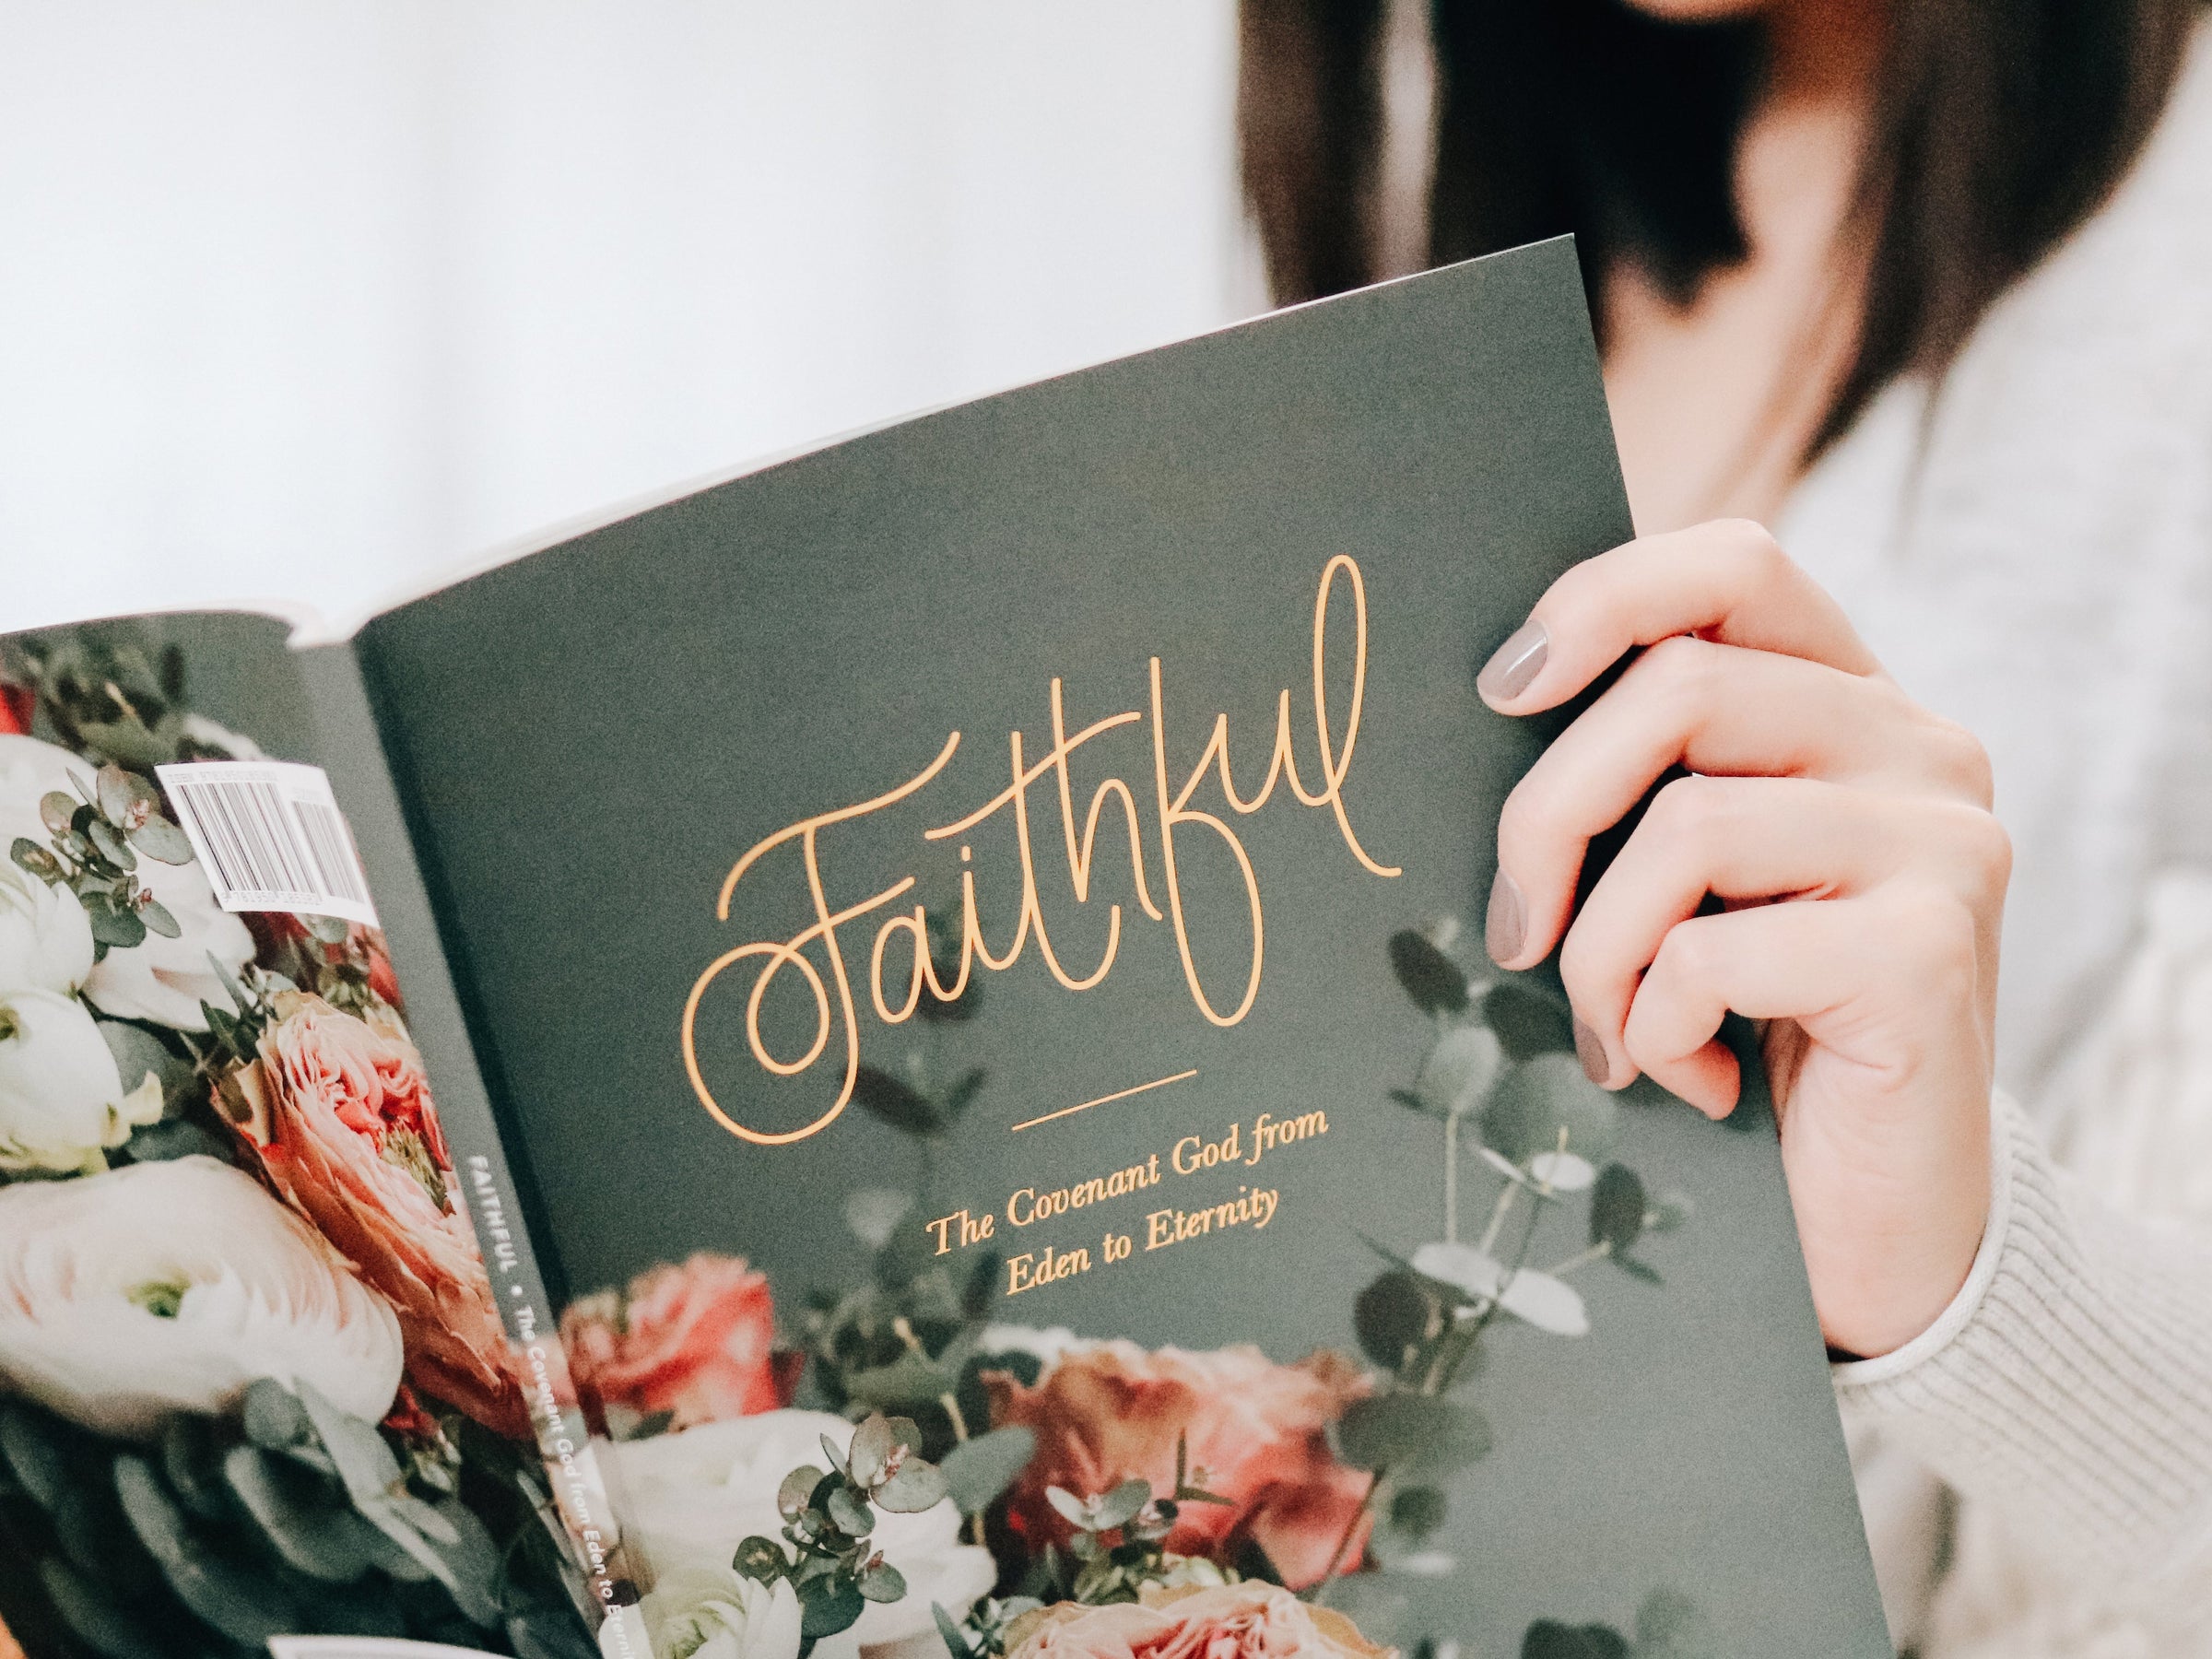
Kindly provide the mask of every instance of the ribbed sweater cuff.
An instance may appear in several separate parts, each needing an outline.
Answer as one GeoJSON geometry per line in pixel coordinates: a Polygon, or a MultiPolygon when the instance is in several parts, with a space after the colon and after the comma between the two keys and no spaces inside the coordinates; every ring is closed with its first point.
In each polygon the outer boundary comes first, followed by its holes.
{"type": "Polygon", "coordinates": [[[1964,1288],[1933,1327],[1895,1353],[1833,1368],[1841,1406],[1913,1453],[1971,1503],[1990,1506],[2025,1537],[2081,1559],[2083,1553],[2132,1573],[2200,1560],[2212,1535],[2212,1254],[2200,1241],[2128,1219],[2084,1194],[2056,1169],[2018,1108],[2001,1093],[1993,1103],[1993,1200],[1988,1230],[1964,1288]]]}

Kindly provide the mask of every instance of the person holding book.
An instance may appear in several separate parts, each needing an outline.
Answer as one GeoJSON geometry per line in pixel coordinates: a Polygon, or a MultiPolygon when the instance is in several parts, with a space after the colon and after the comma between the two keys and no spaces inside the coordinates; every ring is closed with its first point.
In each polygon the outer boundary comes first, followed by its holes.
{"type": "Polygon", "coordinates": [[[1244,0],[1241,114],[1244,175],[1277,300],[1297,300],[1565,230],[1578,234],[1639,540],[1563,577],[1482,676],[1491,707],[1522,715],[1566,702],[1630,646],[1644,650],[1535,768],[1504,809],[1488,944],[1502,966],[1527,967],[1558,947],[1590,1075],[1618,1088],[1641,1071],[1713,1112],[1735,1099],[1735,1062],[1710,1039],[1725,1008],[1763,1019],[1791,1185],[1895,1637],[1924,1655],[2212,1652],[2212,24],[2184,0],[1566,0],[1546,6],[1244,0]],[[1571,910],[1585,842],[1678,767],[1581,911],[1571,910]]]}

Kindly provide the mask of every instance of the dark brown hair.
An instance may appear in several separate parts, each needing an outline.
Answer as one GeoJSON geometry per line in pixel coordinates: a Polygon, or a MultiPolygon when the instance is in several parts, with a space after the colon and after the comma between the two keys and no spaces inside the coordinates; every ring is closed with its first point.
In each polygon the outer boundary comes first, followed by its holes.
{"type": "MultiPolygon", "coordinates": [[[[2184,50],[2198,0],[1894,0],[1852,230],[1868,265],[1857,344],[1812,444],[1816,452],[1843,429],[1877,390],[1902,371],[1942,372],[1993,300],[2099,206],[2132,163],[2162,109],[2184,50]]],[[[1732,191],[1735,141],[1763,73],[1763,28],[1756,18],[1686,24],[1649,17],[1620,0],[1430,0],[1438,103],[1429,260],[1437,265],[1571,230],[1577,237],[1587,286],[1618,262],[1632,263],[1677,302],[1749,252],[1732,191]]],[[[1240,142],[1244,182],[1278,302],[1319,297],[1375,279],[1383,0],[1241,0],[1240,142]]]]}

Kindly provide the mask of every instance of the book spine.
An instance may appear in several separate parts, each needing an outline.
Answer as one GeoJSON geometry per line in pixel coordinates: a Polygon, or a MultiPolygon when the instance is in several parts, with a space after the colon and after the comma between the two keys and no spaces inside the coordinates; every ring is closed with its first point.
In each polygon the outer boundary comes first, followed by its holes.
{"type": "MultiPolygon", "coordinates": [[[[533,1192],[508,1152],[453,967],[357,656],[349,644],[312,647],[299,653],[333,791],[353,833],[406,1003],[408,1030],[423,1057],[453,1164],[508,1337],[553,1496],[590,1594],[602,1617],[630,1598],[615,1565],[618,1528],[607,1488],[568,1371],[547,1274],[532,1241],[533,1192]]],[[[614,1659],[625,1659],[629,1629],[617,1619],[614,1659]]]]}

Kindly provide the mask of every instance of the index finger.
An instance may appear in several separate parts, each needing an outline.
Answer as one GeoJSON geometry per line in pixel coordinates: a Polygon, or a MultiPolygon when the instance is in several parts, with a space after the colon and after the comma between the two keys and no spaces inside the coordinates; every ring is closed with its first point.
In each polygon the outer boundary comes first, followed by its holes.
{"type": "Polygon", "coordinates": [[[1763,527],[1748,520],[1725,520],[1639,539],[1579,564],[1558,579],[1533,607],[1528,619],[1493,655],[1477,678],[1485,702],[1501,713],[1528,714],[1553,707],[1580,692],[1629,650],[1681,634],[1809,660],[1854,675],[1878,675],[1881,667],[1831,597],[1788,559],[1763,527]]]}

